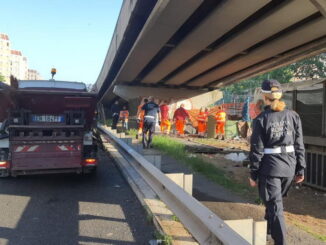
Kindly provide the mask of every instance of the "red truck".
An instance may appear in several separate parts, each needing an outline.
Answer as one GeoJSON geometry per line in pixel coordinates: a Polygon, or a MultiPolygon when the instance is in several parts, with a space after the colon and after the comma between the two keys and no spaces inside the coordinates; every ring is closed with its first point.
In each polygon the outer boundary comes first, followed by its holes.
{"type": "Polygon", "coordinates": [[[97,146],[95,137],[96,97],[95,93],[87,92],[86,85],[82,83],[50,80],[48,81],[38,81],[26,80],[18,81],[13,79],[11,87],[0,83],[0,177],[34,174],[63,173],[71,172],[80,173],[90,173],[95,171],[98,163],[96,155],[97,151],[97,146]]]}

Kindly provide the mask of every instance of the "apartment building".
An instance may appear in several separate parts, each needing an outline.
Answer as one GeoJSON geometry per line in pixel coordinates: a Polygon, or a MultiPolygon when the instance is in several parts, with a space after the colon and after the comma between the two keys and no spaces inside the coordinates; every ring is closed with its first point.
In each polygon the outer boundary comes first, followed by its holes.
{"type": "Polygon", "coordinates": [[[39,73],[39,72],[33,69],[28,69],[27,76],[26,80],[42,80],[42,78],[39,73]]]}
{"type": "Polygon", "coordinates": [[[22,55],[21,51],[15,50],[11,50],[11,75],[12,75],[18,79],[21,80],[27,80],[28,70],[27,58],[22,56],[22,55]]]}
{"type": "Polygon", "coordinates": [[[8,35],[1,33],[0,34],[0,73],[5,79],[5,83],[9,84],[11,71],[11,56],[10,41],[8,35]]]}
{"type": "Polygon", "coordinates": [[[20,80],[40,80],[42,79],[40,75],[36,70],[32,69],[28,69],[28,65],[27,58],[23,56],[21,51],[17,50],[12,50],[8,34],[0,33],[0,73],[5,79],[5,83],[10,84],[10,76],[12,75],[20,80]]]}

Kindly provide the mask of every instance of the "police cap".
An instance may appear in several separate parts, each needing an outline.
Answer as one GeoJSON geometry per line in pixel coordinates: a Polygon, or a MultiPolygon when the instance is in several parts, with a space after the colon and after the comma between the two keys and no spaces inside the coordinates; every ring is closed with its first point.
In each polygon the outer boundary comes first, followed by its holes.
{"type": "Polygon", "coordinates": [[[281,92],[281,85],[277,80],[271,79],[269,80],[267,80],[263,81],[261,89],[263,93],[281,92]],[[278,88],[278,90],[273,90],[272,92],[272,88],[278,88]]]}

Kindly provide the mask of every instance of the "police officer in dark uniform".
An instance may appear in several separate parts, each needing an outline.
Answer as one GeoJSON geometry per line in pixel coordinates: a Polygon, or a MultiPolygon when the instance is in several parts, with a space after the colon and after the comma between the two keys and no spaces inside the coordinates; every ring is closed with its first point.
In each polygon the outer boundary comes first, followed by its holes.
{"type": "Polygon", "coordinates": [[[281,84],[275,80],[265,80],[262,84],[262,92],[265,105],[265,110],[254,120],[253,133],[251,139],[251,148],[249,156],[251,164],[251,176],[249,180],[251,186],[254,187],[258,184],[259,195],[263,202],[266,208],[265,218],[267,221],[268,232],[274,240],[276,245],[282,245],[286,244],[286,230],[283,212],[283,197],[286,196],[294,178],[295,183],[299,183],[304,180],[305,158],[305,151],[304,147],[301,121],[298,114],[291,110],[285,109],[285,103],[280,100],[282,96],[281,84]]]}
{"type": "Polygon", "coordinates": [[[113,129],[117,129],[117,124],[119,120],[120,111],[121,109],[118,101],[115,101],[113,105],[111,107],[112,119],[112,123],[111,128],[113,129]]]}
{"type": "Polygon", "coordinates": [[[155,103],[153,97],[149,97],[149,102],[143,105],[142,110],[144,110],[144,123],[142,135],[142,140],[143,148],[150,148],[151,146],[153,134],[155,131],[155,125],[158,117],[159,125],[161,120],[160,117],[160,110],[158,104],[155,103]],[[148,139],[147,136],[147,132],[148,134],[148,139]]]}

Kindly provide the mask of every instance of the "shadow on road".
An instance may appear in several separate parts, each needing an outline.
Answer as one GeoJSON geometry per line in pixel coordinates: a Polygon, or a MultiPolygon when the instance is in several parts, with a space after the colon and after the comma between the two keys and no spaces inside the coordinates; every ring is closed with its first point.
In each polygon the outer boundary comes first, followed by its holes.
{"type": "Polygon", "coordinates": [[[154,231],[153,227],[147,223],[145,213],[139,202],[108,157],[100,152],[100,160],[101,164],[95,176],[59,175],[25,176],[16,178],[0,179],[0,244],[17,245],[24,244],[45,244],[49,245],[56,244],[145,244],[152,238],[154,231]]]}

